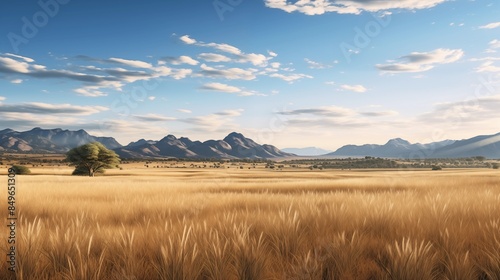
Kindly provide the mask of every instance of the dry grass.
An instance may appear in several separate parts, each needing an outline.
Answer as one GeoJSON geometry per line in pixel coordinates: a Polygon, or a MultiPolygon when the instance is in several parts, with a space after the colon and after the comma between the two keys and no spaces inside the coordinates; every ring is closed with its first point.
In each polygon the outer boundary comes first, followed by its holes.
{"type": "MultiPolygon", "coordinates": [[[[458,170],[438,172],[359,171],[279,172],[261,170],[127,169],[111,171],[106,177],[87,178],[56,175],[19,176],[17,197],[20,214],[17,279],[310,279],[500,279],[500,172],[485,170],[458,170]]],[[[0,262],[1,279],[16,279],[9,276],[6,262],[0,262]]],[[[1,241],[0,248],[6,253],[7,243],[1,241]]],[[[51,171],[35,170],[35,174],[47,174],[51,171]]],[[[0,211],[0,218],[5,220],[7,211],[0,211]]],[[[65,169],[53,174],[67,174],[65,169]]],[[[2,194],[2,205],[6,203],[2,194]]]]}

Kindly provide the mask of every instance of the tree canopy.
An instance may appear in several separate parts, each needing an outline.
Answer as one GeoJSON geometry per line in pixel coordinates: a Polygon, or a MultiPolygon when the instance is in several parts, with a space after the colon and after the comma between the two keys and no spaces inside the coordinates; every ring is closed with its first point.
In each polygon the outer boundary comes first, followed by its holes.
{"type": "Polygon", "coordinates": [[[17,165],[13,165],[12,168],[16,174],[23,175],[31,174],[31,172],[29,168],[25,166],[17,165]]]}
{"type": "Polygon", "coordinates": [[[93,142],[75,148],[69,151],[66,155],[66,160],[76,167],[72,175],[86,175],[93,177],[97,173],[104,173],[104,169],[113,168],[120,163],[119,156],[113,151],[106,148],[105,146],[98,142],[93,142]]]}

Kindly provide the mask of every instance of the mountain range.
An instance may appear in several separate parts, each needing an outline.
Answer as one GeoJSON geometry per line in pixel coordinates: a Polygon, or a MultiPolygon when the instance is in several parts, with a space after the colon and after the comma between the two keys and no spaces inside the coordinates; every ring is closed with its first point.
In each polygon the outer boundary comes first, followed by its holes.
{"type": "Polygon", "coordinates": [[[203,142],[197,141],[193,141],[186,137],[177,138],[173,135],[169,135],[158,141],[141,139],[123,146],[113,138],[109,137],[98,137],[90,135],[84,130],[73,131],[58,129],[43,129],[38,127],[31,130],[23,132],[18,132],[11,129],[5,129],[0,131],[0,152],[60,153],[64,153],[75,147],[92,142],[100,142],[109,149],[113,150],[123,158],[163,158],[167,157],[186,158],[225,158],[230,159],[255,158],[273,158],[295,156],[292,154],[284,152],[271,145],[261,145],[237,132],[231,133],[222,140],[210,140],[203,142]]]}
{"type": "Polygon", "coordinates": [[[163,157],[192,158],[225,158],[230,159],[253,158],[273,158],[295,156],[292,154],[284,152],[271,145],[261,145],[246,137],[239,133],[232,132],[222,140],[209,140],[204,142],[194,141],[184,137],[178,138],[173,135],[169,135],[158,141],[148,140],[142,139],[115,150],[121,157],[126,158],[163,157]]]}
{"type": "Polygon", "coordinates": [[[500,159],[500,133],[492,135],[484,135],[462,140],[447,140],[425,144],[417,143],[413,144],[401,138],[391,139],[385,145],[368,144],[359,146],[353,145],[347,145],[340,148],[334,152],[324,156],[327,157],[342,157],[369,156],[389,158],[421,159],[422,158],[459,158],[479,156],[483,156],[487,158],[500,159]]]}
{"type": "Polygon", "coordinates": [[[159,140],[149,140],[141,139],[124,146],[111,137],[98,137],[90,135],[84,130],[71,131],[59,129],[43,129],[38,127],[31,130],[22,132],[6,129],[0,131],[0,152],[43,153],[64,153],[75,147],[92,142],[100,142],[108,148],[113,150],[123,158],[164,158],[168,157],[185,158],[212,158],[241,159],[246,158],[261,159],[293,157],[306,155],[325,158],[332,157],[358,157],[369,156],[387,158],[452,158],[482,156],[496,159],[500,158],[500,133],[492,135],[484,135],[462,140],[448,140],[426,144],[412,143],[400,138],[391,139],[385,144],[346,145],[333,152],[322,155],[319,154],[328,151],[313,147],[300,149],[287,149],[281,150],[271,145],[261,145],[239,133],[233,132],[221,140],[193,141],[185,137],[178,138],[173,135],[169,135],[159,140]]]}
{"type": "Polygon", "coordinates": [[[73,131],[58,129],[44,129],[37,127],[31,130],[22,132],[18,132],[11,129],[5,129],[0,131],[0,152],[4,151],[13,152],[30,152],[53,153],[63,153],[68,151],[72,148],[91,142],[100,142],[108,148],[113,149],[121,147],[121,146],[113,137],[98,137],[92,136],[83,130],[73,131]]]}

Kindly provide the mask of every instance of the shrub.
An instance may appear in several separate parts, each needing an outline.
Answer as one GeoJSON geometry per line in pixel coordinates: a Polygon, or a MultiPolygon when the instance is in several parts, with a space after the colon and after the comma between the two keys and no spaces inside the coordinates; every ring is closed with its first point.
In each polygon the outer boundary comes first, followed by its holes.
{"type": "Polygon", "coordinates": [[[442,170],[442,167],[440,166],[434,165],[433,167],[432,165],[432,170],[442,170]]]}
{"type": "Polygon", "coordinates": [[[499,163],[493,163],[492,166],[493,169],[499,169],[500,165],[499,163]]]}
{"type": "MultiPolygon", "coordinates": [[[[89,173],[88,168],[87,168],[83,166],[77,165],[72,173],[72,175],[79,176],[89,176],[89,173]]],[[[105,173],[104,172],[104,169],[100,169],[96,171],[95,171],[92,176],[105,173]]]]}
{"type": "Polygon", "coordinates": [[[24,175],[31,174],[31,172],[29,168],[25,166],[19,165],[14,165],[13,164],[12,169],[14,169],[15,173],[19,175],[24,175]]]}

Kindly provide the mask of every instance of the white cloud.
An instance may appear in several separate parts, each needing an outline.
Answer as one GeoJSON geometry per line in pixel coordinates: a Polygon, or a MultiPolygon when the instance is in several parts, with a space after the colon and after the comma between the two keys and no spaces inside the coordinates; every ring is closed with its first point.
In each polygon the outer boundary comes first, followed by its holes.
{"type": "Polygon", "coordinates": [[[25,61],[26,62],[31,63],[35,61],[34,59],[27,57],[14,54],[9,53],[5,53],[6,56],[9,56],[17,58],[25,61]]]}
{"type": "Polygon", "coordinates": [[[222,116],[227,116],[232,117],[241,116],[244,109],[235,109],[231,110],[226,110],[219,112],[213,114],[217,115],[222,116]]]}
{"type": "Polygon", "coordinates": [[[109,58],[109,61],[118,63],[129,66],[137,68],[144,68],[149,69],[153,67],[152,64],[145,62],[137,60],[131,60],[119,58],[109,58]]]}
{"type": "Polygon", "coordinates": [[[478,61],[500,61],[500,57],[486,57],[482,58],[473,58],[469,60],[475,62],[478,61]]]}
{"type": "Polygon", "coordinates": [[[198,55],[198,58],[204,60],[208,62],[228,62],[232,60],[228,57],[223,55],[212,53],[202,53],[198,55]]]}
{"type": "Polygon", "coordinates": [[[275,57],[279,55],[274,52],[270,51],[268,51],[268,53],[271,57],[275,57]]]}
{"type": "Polygon", "coordinates": [[[305,58],[304,60],[308,65],[309,68],[314,69],[321,69],[330,68],[333,66],[324,64],[308,59],[309,58],[305,58]]]}
{"type": "Polygon", "coordinates": [[[444,49],[440,48],[429,52],[414,52],[406,56],[400,57],[399,62],[392,63],[386,64],[377,64],[376,67],[380,70],[384,72],[398,73],[399,72],[423,72],[432,69],[437,65],[442,64],[446,64],[458,61],[464,54],[463,50],[459,49],[444,49]]]}
{"type": "Polygon", "coordinates": [[[6,71],[20,73],[28,73],[30,72],[29,68],[29,64],[25,62],[21,62],[13,59],[11,58],[4,57],[0,57],[0,74],[2,71],[6,71]]]}
{"type": "Polygon", "coordinates": [[[151,101],[153,101],[157,98],[154,96],[149,96],[148,99],[151,101]]]}
{"type": "Polygon", "coordinates": [[[490,23],[479,27],[481,29],[492,29],[500,27],[500,22],[492,22],[494,23],[490,23]]]}
{"type": "MultiPolygon", "coordinates": [[[[66,65],[73,70],[61,69],[47,69],[45,65],[31,64],[25,61],[33,61],[29,58],[13,55],[4,55],[0,54],[0,73],[9,74],[8,78],[16,82],[20,81],[19,77],[27,77],[41,79],[53,79],[70,80],[84,84],[77,87],[73,91],[81,95],[93,97],[104,96],[108,94],[104,92],[104,89],[111,89],[121,91],[125,85],[139,81],[147,81],[155,78],[168,77],[175,79],[182,79],[188,76],[192,73],[192,69],[174,69],[164,66],[153,66],[152,64],[137,60],[131,60],[119,58],[101,59],[84,56],[78,56],[74,58],[92,62],[96,62],[102,64],[119,64],[134,68],[140,68],[130,70],[122,68],[102,68],[91,65],[77,65],[70,63],[66,65]],[[73,69],[79,69],[78,73],[73,69]]],[[[180,60],[180,61],[192,63],[187,57],[180,60]]]]}
{"type": "Polygon", "coordinates": [[[265,5],[270,8],[280,9],[289,13],[298,12],[308,15],[319,15],[330,12],[342,14],[359,14],[364,11],[371,12],[387,11],[393,9],[403,9],[410,10],[425,9],[433,7],[446,1],[447,0],[405,0],[391,1],[369,0],[300,0],[296,1],[280,0],[265,0],[265,5]]]}
{"type": "Polygon", "coordinates": [[[195,44],[197,41],[196,40],[189,37],[189,35],[183,35],[185,36],[181,36],[180,39],[183,42],[187,44],[195,44]]]}
{"type": "Polygon", "coordinates": [[[363,93],[367,91],[367,89],[362,85],[341,85],[340,87],[344,90],[360,93],[363,93]]]}
{"type": "Polygon", "coordinates": [[[218,83],[209,83],[204,85],[199,89],[201,89],[211,91],[216,91],[220,92],[231,93],[231,94],[236,93],[240,96],[264,96],[264,95],[254,91],[250,91],[246,90],[233,86],[231,86],[226,84],[218,83]]]}
{"type": "Polygon", "coordinates": [[[178,112],[189,114],[193,112],[192,111],[187,109],[177,109],[178,112]]]}
{"type": "Polygon", "coordinates": [[[155,114],[149,114],[145,115],[134,115],[133,117],[138,120],[142,121],[153,122],[158,122],[171,121],[176,120],[176,118],[170,117],[166,117],[161,115],[155,114]]]}
{"type": "Polygon", "coordinates": [[[288,82],[292,82],[305,78],[313,78],[312,76],[304,74],[293,74],[287,75],[276,73],[272,73],[274,74],[270,74],[269,77],[278,78],[288,82]]]}
{"type": "Polygon", "coordinates": [[[0,101],[4,101],[6,98],[7,97],[0,96],[0,101]]]}
{"type": "Polygon", "coordinates": [[[94,114],[109,110],[109,108],[101,106],[79,106],[68,104],[52,104],[37,102],[30,102],[32,103],[10,104],[0,104],[0,112],[17,113],[44,114],[57,114],[70,115],[85,116],[94,114]]]}
{"type": "Polygon", "coordinates": [[[107,94],[101,91],[100,91],[98,86],[86,86],[88,87],[84,87],[76,89],[73,91],[83,96],[90,97],[96,97],[107,96],[107,94]]]}
{"type": "Polygon", "coordinates": [[[206,47],[210,47],[227,53],[237,55],[242,54],[242,51],[238,48],[234,46],[224,43],[203,43],[199,42],[201,43],[197,43],[197,45],[206,47]]]}
{"type": "Polygon", "coordinates": [[[219,69],[207,66],[206,64],[201,64],[201,69],[198,73],[203,76],[214,78],[223,78],[231,80],[239,79],[242,80],[253,80],[256,78],[256,74],[257,70],[255,69],[227,68],[229,69],[219,69]]]}
{"type": "Polygon", "coordinates": [[[15,79],[11,81],[11,83],[16,84],[20,84],[24,81],[21,79],[15,79]]]}
{"type": "Polygon", "coordinates": [[[493,49],[495,49],[500,48],[500,40],[496,39],[489,42],[489,47],[493,49]]]}
{"type": "Polygon", "coordinates": [[[250,63],[256,66],[263,66],[267,65],[268,58],[264,55],[260,54],[251,53],[249,54],[240,54],[235,57],[237,57],[235,61],[241,63],[250,63]]]}
{"type": "Polygon", "coordinates": [[[209,83],[202,86],[201,89],[206,90],[223,92],[228,93],[237,93],[241,91],[238,87],[230,86],[226,84],[218,83],[209,83]]]}
{"type": "MultiPolygon", "coordinates": [[[[247,54],[243,52],[238,48],[234,46],[224,43],[216,43],[212,42],[210,43],[206,43],[189,38],[190,37],[184,38],[188,35],[186,35],[180,38],[182,41],[188,44],[193,44],[197,46],[206,47],[212,48],[226,53],[235,56],[230,60],[239,63],[250,63],[256,66],[263,66],[267,65],[267,61],[273,57],[269,58],[262,54],[251,53],[247,54]]],[[[227,57],[223,56],[214,56],[214,54],[201,54],[200,56],[207,58],[211,61],[216,60],[220,62],[227,62],[227,57]]]]}
{"type": "Polygon", "coordinates": [[[500,66],[495,66],[493,61],[488,61],[486,62],[485,62],[475,69],[477,73],[478,72],[494,72],[492,73],[500,72],[500,66]]]}
{"type": "Polygon", "coordinates": [[[165,57],[160,59],[160,61],[169,63],[173,65],[178,65],[182,64],[195,65],[199,64],[199,62],[188,56],[183,56],[185,55],[178,57],[165,57]]]}

